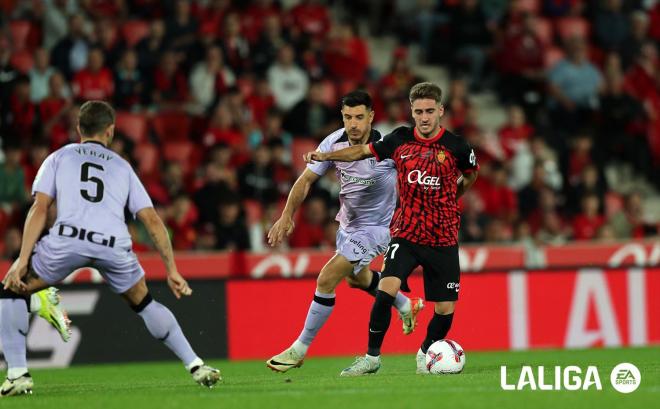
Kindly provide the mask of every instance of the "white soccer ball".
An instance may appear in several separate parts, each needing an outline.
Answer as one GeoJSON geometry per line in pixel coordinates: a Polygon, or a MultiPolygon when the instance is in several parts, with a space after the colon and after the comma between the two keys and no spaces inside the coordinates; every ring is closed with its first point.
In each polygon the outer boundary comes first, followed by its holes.
{"type": "Polygon", "coordinates": [[[430,346],[426,354],[426,366],[431,374],[454,374],[459,373],[462,371],[466,361],[466,357],[463,349],[457,342],[446,339],[444,340],[437,341],[430,346]]]}

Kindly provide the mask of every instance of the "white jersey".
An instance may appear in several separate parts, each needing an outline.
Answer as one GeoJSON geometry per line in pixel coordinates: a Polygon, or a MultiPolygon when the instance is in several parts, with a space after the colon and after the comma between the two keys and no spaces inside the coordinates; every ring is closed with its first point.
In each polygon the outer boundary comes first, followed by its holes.
{"type": "MultiPolygon", "coordinates": [[[[373,158],[352,162],[317,162],[306,165],[310,170],[319,175],[325,174],[333,165],[336,169],[337,175],[341,183],[340,198],[340,209],[336,219],[345,231],[352,232],[367,227],[389,227],[392,216],[396,206],[397,196],[396,188],[397,178],[393,160],[386,160],[378,162],[373,158]]],[[[319,145],[318,150],[322,152],[330,152],[346,148],[350,146],[345,129],[341,128],[328,136],[319,145]]],[[[383,139],[378,131],[372,129],[369,142],[375,142],[383,139]]]]}
{"type": "Polygon", "coordinates": [[[88,142],[79,144],[70,144],[52,153],[40,167],[32,188],[33,196],[39,191],[57,200],[57,218],[48,235],[61,238],[71,252],[79,255],[103,259],[108,259],[119,251],[129,251],[132,246],[124,215],[126,208],[134,215],[143,208],[152,207],[152,203],[145,189],[129,163],[113,151],[96,142],[88,142]]]}

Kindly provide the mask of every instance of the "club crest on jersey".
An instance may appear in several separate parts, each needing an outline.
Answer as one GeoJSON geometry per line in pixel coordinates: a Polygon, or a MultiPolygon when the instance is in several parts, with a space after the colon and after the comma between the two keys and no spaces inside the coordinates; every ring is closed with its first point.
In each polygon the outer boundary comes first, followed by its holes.
{"type": "Polygon", "coordinates": [[[446,156],[445,152],[446,151],[442,150],[436,156],[438,161],[442,164],[445,162],[446,156]]]}

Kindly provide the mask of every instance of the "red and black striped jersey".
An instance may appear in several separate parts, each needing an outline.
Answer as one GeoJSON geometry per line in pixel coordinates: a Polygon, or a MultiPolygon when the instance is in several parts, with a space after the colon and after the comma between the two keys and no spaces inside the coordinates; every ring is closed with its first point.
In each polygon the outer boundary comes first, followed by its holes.
{"type": "Polygon", "coordinates": [[[443,128],[433,138],[423,139],[417,133],[416,128],[400,127],[380,140],[369,145],[371,151],[377,160],[392,159],[397,168],[400,200],[390,225],[392,237],[402,238],[414,243],[431,246],[452,246],[457,244],[460,219],[456,198],[457,188],[457,181],[461,174],[478,170],[479,166],[474,152],[465,139],[443,128]]]}

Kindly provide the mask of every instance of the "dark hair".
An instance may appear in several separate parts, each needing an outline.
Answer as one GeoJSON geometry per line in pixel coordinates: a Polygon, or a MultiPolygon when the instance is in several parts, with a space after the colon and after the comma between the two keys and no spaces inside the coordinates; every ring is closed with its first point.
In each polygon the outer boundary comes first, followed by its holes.
{"type": "Polygon", "coordinates": [[[373,104],[371,96],[366,92],[361,90],[357,90],[349,93],[345,95],[342,99],[342,106],[355,107],[360,105],[364,105],[369,110],[373,110],[373,104]]]}
{"type": "Polygon", "coordinates": [[[109,126],[115,124],[115,111],[109,104],[103,101],[94,100],[85,102],[80,108],[79,116],[78,119],[80,130],[83,136],[90,137],[103,133],[109,126]]]}
{"type": "Polygon", "coordinates": [[[409,95],[409,99],[412,104],[415,100],[422,99],[432,99],[439,103],[441,102],[442,95],[442,91],[440,87],[434,83],[428,82],[423,82],[414,85],[411,89],[409,95]]]}

